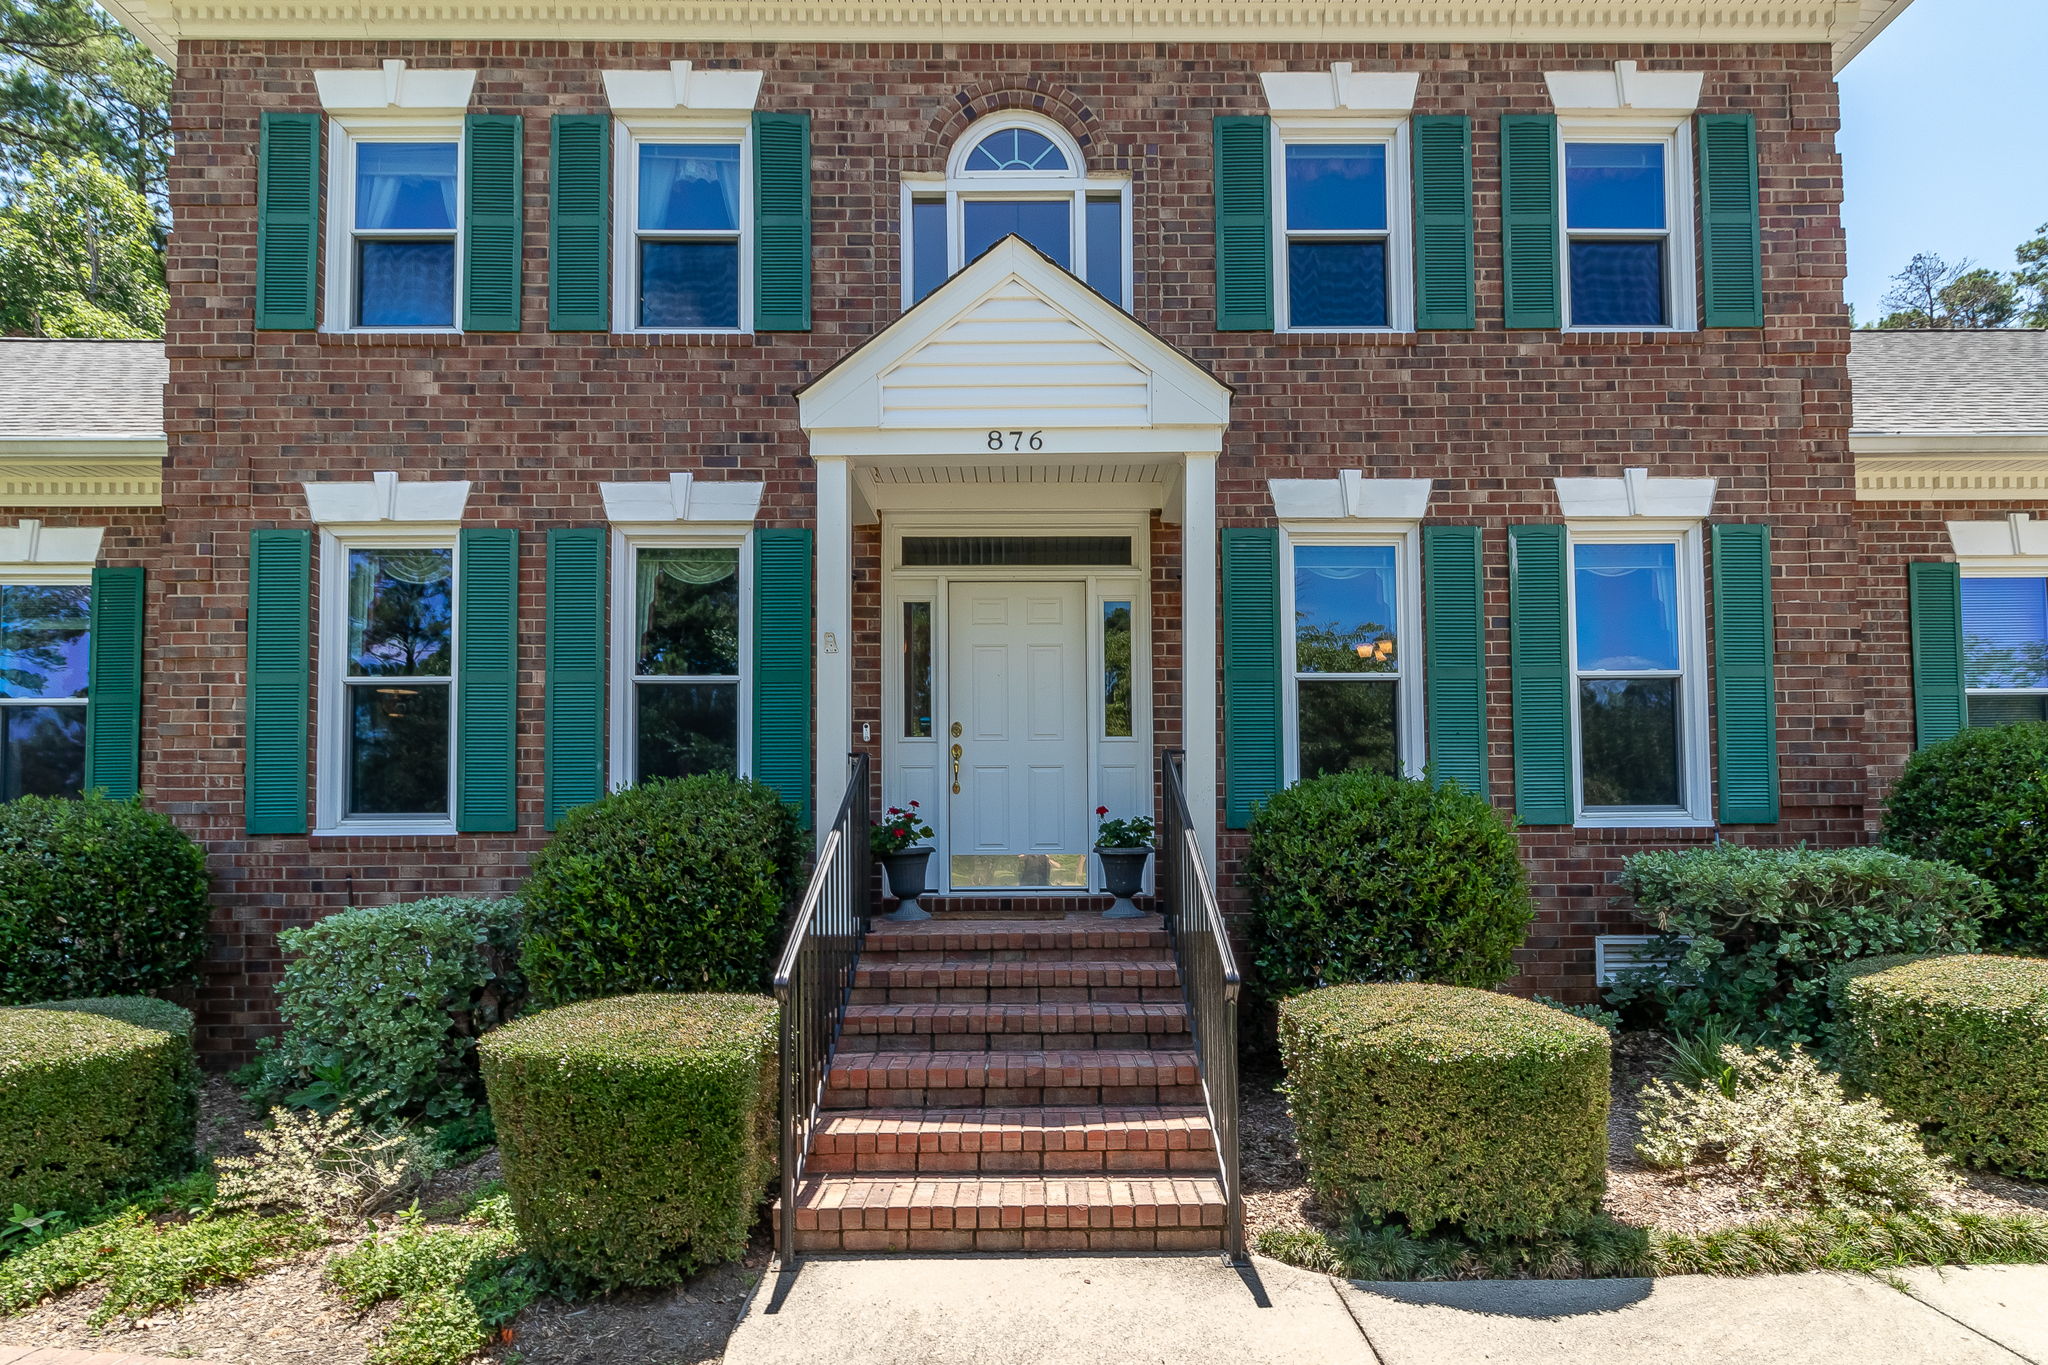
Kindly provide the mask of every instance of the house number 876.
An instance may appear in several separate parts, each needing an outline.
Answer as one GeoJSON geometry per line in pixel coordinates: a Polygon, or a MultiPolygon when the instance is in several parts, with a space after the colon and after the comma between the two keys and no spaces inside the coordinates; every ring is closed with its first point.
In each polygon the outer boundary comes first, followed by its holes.
{"type": "Polygon", "coordinates": [[[1038,451],[1043,448],[1043,431],[1012,431],[990,430],[987,434],[987,449],[994,451],[1020,451],[1025,450],[1038,451]]]}

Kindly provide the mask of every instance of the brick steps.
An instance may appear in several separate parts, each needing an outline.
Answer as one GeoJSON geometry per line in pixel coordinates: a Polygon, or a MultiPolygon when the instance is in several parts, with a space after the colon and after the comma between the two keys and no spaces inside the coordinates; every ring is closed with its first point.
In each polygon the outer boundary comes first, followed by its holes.
{"type": "Polygon", "coordinates": [[[1219,1182],[1207,1177],[1009,1178],[956,1179],[920,1176],[808,1177],[798,1188],[796,1222],[800,1251],[1195,1250],[1223,1245],[1224,1200],[1219,1182]]]}
{"type": "Polygon", "coordinates": [[[842,1049],[827,1076],[825,1108],[939,1108],[1029,1106],[1196,1104],[1202,1102],[1196,1056],[1191,1050],[1087,1049],[1055,1050],[882,1051],[850,1052],[842,1049]]]}
{"type": "Polygon", "coordinates": [[[997,920],[963,922],[937,919],[913,924],[877,924],[868,935],[862,954],[862,964],[910,961],[974,960],[979,961],[1051,961],[1072,963],[1084,955],[1129,957],[1140,952],[1149,960],[1170,961],[1170,940],[1157,917],[1114,922],[1093,917],[1066,921],[997,920]]]}
{"type": "Polygon", "coordinates": [[[1182,1003],[1055,1002],[1022,1004],[954,1003],[866,1004],[849,1006],[843,1024],[842,1045],[886,1051],[1061,1049],[1104,1050],[1166,1046],[1185,1048],[1190,1045],[1186,1008],[1182,1003]]]}
{"type": "Polygon", "coordinates": [[[1171,961],[1110,958],[1067,961],[926,960],[870,962],[864,958],[855,974],[851,998],[852,1004],[929,1003],[1179,1002],[1183,998],[1177,969],[1171,961]]]}
{"type": "Polygon", "coordinates": [[[1195,1107],[1093,1107],[849,1111],[822,1115],[806,1170],[817,1173],[1112,1173],[1132,1171],[1213,1172],[1218,1168],[1213,1136],[1205,1110],[1195,1107]]]}

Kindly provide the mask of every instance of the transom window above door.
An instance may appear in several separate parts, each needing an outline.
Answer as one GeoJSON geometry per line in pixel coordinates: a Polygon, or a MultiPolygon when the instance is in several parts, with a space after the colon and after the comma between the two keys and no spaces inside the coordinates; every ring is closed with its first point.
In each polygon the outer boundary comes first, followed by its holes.
{"type": "Polygon", "coordinates": [[[1078,144],[1052,120],[1029,114],[1000,114],[974,125],[954,149],[945,177],[905,181],[903,276],[905,307],[914,304],[1005,237],[1017,235],[1114,303],[1129,306],[1129,183],[1124,177],[1088,176],[1078,144]]]}

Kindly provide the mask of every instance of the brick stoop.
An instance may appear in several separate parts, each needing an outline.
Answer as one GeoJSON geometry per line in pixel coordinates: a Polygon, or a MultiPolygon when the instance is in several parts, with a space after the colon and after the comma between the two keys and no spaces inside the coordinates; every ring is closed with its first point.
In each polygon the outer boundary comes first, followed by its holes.
{"type": "Polygon", "coordinates": [[[1089,913],[1037,918],[1028,911],[1012,918],[944,916],[913,924],[876,923],[867,936],[796,1204],[798,1251],[1190,1250],[1223,1246],[1224,1199],[1178,972],[1160,919],[1110,921],[1089,913]]]}

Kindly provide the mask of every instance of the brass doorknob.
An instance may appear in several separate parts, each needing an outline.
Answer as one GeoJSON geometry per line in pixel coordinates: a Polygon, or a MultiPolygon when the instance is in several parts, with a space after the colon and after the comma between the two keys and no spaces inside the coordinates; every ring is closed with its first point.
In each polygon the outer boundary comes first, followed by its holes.
{"type": "Polygon", "coordinates": [[[954,743],[951,748],[952,793],[958,795],[961,789],[959,782],[960,767],[963,750],[960,744],[954,743]]]}

